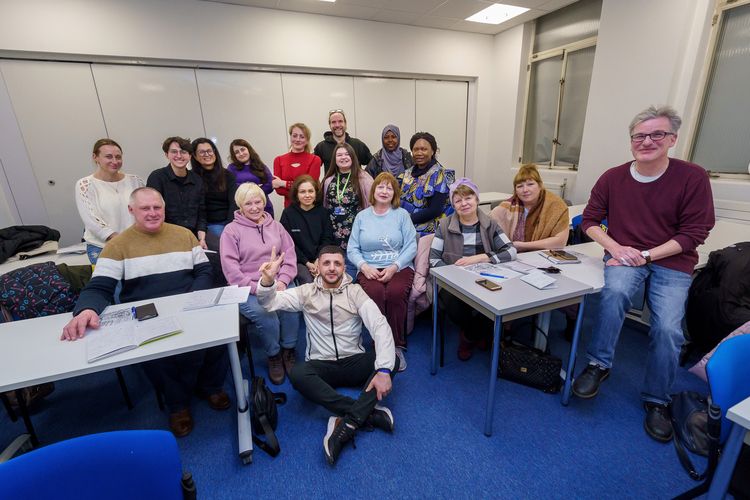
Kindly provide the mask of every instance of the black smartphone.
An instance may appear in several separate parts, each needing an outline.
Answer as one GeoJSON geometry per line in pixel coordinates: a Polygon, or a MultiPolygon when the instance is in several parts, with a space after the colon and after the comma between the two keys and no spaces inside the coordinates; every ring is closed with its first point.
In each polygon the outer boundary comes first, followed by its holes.
{"type": "Polygon", "coordinates": [[[135,318],[139,321],[141,321],[157,317],[158,313],[154,303],[148,303],[134,308],[134,312],[135,318]]]}
{"type": "Polygon", "coordinates": [[[483,279],[478,279],[474,282],[476,283],[491,291],[497,291],[502,289],[502,286],[499,284],[494,282],[487,279],[481,278],[483,279]]]}
{"type": "Polygon", "coordinates": [[[551,256],[562,260],[565,260],[574,261],[579,259],[574,255],[567,252],[563,250],[550,250],[549,253],[551,256]]]}

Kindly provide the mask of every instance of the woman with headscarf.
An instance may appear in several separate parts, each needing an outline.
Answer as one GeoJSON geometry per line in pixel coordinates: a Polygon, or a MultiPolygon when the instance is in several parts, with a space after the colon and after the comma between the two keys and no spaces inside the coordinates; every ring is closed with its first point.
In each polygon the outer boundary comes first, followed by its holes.
{"type": "Polygon", "coordinates": [[[410,169],[413,165],[411,153],[407,150],[400,147],[400,130],[396,125],[388,124],[383,130],[381,136],[382,148],[375,153],[366,168],[371,177],[375,178],[382,172],[388,172],[398,179],[400,184],[400,177],[405,171],[410,169]]]}

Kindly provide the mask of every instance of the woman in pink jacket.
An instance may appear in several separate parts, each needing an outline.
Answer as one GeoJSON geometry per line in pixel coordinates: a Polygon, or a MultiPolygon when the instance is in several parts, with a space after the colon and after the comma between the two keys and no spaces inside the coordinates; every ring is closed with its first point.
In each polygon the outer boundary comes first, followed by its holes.
{"type": "Polygon", "coordinates": [[[230,285],[251,286],[251,292],[246,303],[239,305],[240,313],[250,321],[246,341],[250,342],[250,327],[254,330],[262,342],[268,358],[270,381],[277,385],[283,383],[285,371],[289,373],[294,365],[299,321],[299,313],[279,312],[267,312],[259,305],[255,294],[260,276],[259,268],[261,264],[270,260],[273,247],[277,253],[284,252],[284,260],[278,275],[277,288],[283,290],[291,286],[296,274],[296,255],[292,239],[283,226],[264,210],[266,197],[262,189],[255,183],[244,183],[236,190],[235,201],[240,210],[235,211],[234,220],[226,226],[220,241],[221,264],[225,276],[230,285]]]}

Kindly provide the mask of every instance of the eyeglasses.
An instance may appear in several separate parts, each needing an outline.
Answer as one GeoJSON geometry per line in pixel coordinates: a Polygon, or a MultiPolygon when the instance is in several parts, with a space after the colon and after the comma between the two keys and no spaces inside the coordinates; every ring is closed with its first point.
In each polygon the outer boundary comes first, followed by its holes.
{"type": "Polygon", "coordinates": [[[174,155],[185,155],[189,154],[189,152],[185,150],[180,150],[170,149],[168,152],[169,154],[174,155]]]}
{"type": "Polygon", "coordinates": [[[334,109],[329,111],[329,118],[332,114],[339,113],[344,114],[344,110],[342,109],[334,109]]]}
{"type": "Polygon", "coordinates": [[[214,154],[213,150],[206,150],[204,151],[198,151],[197,154],[199,156],[214,156],[214,154]]]}
{"type": "Polygon", "coordinates": [[[648,137],[654,142],[660,141],[664,139],[670,135],[677,135],[671,132],[660,131],[656,131],[649,134],[642,134],[642,133],[631,135],[631,142],[636,143],[641,143],[648,137]]]}

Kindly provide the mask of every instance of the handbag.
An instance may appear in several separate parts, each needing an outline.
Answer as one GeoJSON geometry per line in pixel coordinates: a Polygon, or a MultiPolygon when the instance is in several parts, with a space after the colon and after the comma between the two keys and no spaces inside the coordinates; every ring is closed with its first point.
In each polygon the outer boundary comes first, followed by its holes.
{"type": "Polygon", "coordinates": [[[527,346],[518,342],[509,339],[501,343],[501,347],[498,371],[498,377],[541,390],[546,393],[558,393],[563,382],[560,376],[563,360],[542,350],[527,346]]]}
{"type": "Polygon", "coordinates": [[[694,480],[702,480],[712,473],[718,459],[719,442],[721,422],[721,412],[717,405],[710,404],[707,397],[693,391],[684,391],[671,396],[670,412],[673,429],[673,439],[678,458],[682,466],[694,480]],[[709,457],[707,468],[703,473],[699,473],[686,452],[709,457]]]}
{"type": "Polygon", "coordinates": [[[278,423],[278,412],[277,405],[285,404],[287,399],[286,394],[282,392],[276,393],[272,392],[266,385],[265,380],[262,376],[257,376],[253,378],[251,391],[252,403],[252,416],[253,442],[264,451],[273,457],[277,456],[280,452],[280,445],[274,431],[277,427],[278,423]],[[256,429],[263,432],[257,432],[266,438],[264,442],[256,433],[256,429]]]}

